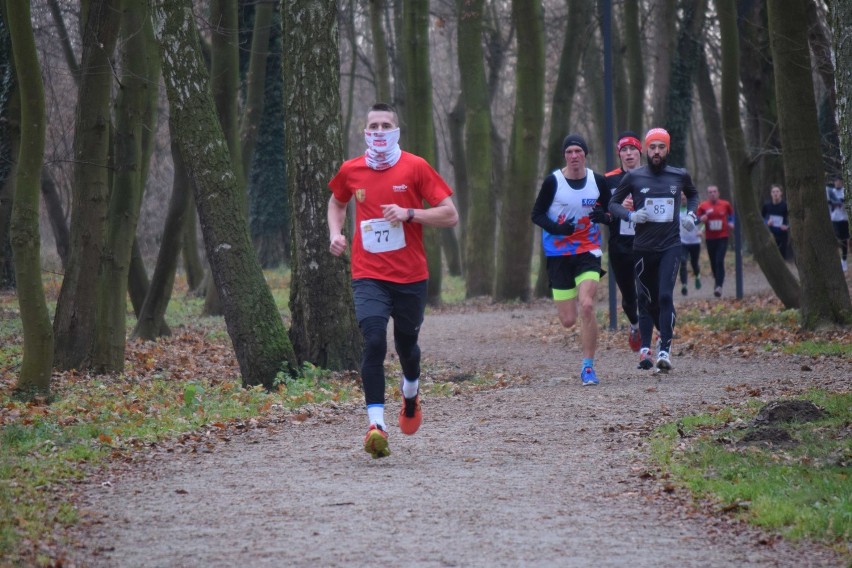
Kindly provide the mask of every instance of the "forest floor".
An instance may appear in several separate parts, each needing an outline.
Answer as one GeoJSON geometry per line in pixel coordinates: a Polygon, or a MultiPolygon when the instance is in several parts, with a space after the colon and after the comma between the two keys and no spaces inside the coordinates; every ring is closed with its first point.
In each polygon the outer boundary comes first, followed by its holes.
{"type": "MultiPolygon", "coordinates": [[[[852,361],[839,357],[807,358],[762,351],[719,334],[704,341],[674,342],[672,372],[663,376],[636,369],[637,356],[628,349],[625,330],[602,331],[595,365],[602,383],[596,387],[581,387],[578,336],[560,327],[551,301],[538,301],[531,304],[501,307],[476,302],[428,313],[421,337],[425,369],[450,368],[459,382],[481,371],[506,375],[503,387],[446,397],[435,395],[423,399],[424,424],[415,436],[403,436],[395,424],[400,400],[388,400],[391,456],[374,461],[361,448],[367,420],[360,404],[354,403],[291,415],[237,429],[191,451],[166,445],[131,463],[119,463],[86,479],[75,496],[83,521],[71,536],[64,566],[339,566],[362,565],[463,566],[621,566],[652,567],[755,566],[841,566],[850,561],[822,544],[791,541],[749,526],[709,506],[694,503],[686,493],[660,477],[648,457],[648,435],[657,425],[758,397],[764,401],[800,393],[810,387],[849,391],[852,361]]],[[[708,276],[699,292],[691,285],[685,299],[676,288],[677,305],[733,301],[733,273],[723,297],[715,300],[708,276]]],[[[760,302],[768,287],[760,272],[751,268],[744,279],[746,301],[760,302]]]]}

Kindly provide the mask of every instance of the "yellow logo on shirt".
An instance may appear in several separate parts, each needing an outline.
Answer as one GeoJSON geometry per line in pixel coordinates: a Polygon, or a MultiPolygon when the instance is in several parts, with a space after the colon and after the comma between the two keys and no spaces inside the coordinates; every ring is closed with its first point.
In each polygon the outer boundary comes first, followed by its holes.
{"type": "Polygon", "coordinates": [[[365,200],[366,194],[366,189],[362,188],[359,188],[355,190],[355,196],[358,202],[362,202],[365,200]]]}

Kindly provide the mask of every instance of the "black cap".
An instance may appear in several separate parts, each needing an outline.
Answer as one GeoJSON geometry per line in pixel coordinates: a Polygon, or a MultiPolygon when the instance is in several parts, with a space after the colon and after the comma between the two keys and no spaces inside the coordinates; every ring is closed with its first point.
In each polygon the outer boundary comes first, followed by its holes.
{"type": "Polygon", "coordinates": [[[570,146],[575,145],[580,147],[584,152],[584,154],[588,154],[588,147],[583,137],[577,134],[569,134],[563,141],[562,149],[564,154],[566,149],[570,146]]]}

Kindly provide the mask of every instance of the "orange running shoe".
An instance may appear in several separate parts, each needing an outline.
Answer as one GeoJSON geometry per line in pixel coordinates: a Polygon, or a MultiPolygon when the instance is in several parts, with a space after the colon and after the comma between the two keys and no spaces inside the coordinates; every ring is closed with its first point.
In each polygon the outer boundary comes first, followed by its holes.
{"type": "Polygon", "coordinates": [[[419,394],[412,399],[403,397],[403,403],[399,415],[399,427],[403,434],[412,435],[416,433],[422,422],[422,415],[419,394]]]}
{"type": "Polygon", "coordinates": [[[388,434],[378,425],[374,424],[370,426],[365,438],[364,445],[365,451],[371,455],[375,459],[389,456],[391,453],[388,446],[388,434]]]}

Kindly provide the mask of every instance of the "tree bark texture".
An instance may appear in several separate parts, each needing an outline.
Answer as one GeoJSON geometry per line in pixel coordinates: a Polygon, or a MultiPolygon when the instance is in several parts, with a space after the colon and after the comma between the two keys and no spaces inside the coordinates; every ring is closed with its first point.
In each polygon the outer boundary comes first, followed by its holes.
{"type": "Polygon", "coordinates": [[[2,56],[2,76],[0,76],[0,126],[0,289],[14,289],[16,285],[15,269],[10,234],[11,221],[14,198],[17,161],[20,145],[20,96],[14,75],[14,66],[12,48],[9,35],[9,30],[4,18],[0,15],[0,56],[2,56]]]}
{"type": "Polygon", "coordinates": [[[75,161],[72,194],[71,237],[71,252],[57,303],[54,321],[55,351],[55,366],[61,370],[80,369],[88,366],[90,351],[95,333],[97,282],[104,244],[110,188],[110,107],[113,71],[110,59],[116,43],[121,20],[121,0],[91,0],[85,12],[90,16],[85,22],[80,87],[77,104],[74,143],[75,161]]]}
{"type": "Polygon", "coordinates": [[[21,104],[20,109],[21,136],[15,187],[15,195],[11,223],[11,238],[19,286],[17,292],[24,337],[23,359],[15,390],[23,397],[30,398],[37,394],[47,395],[50,389],[54,345],[52,328],[41,278],[39,223],[39,190],[45,140],[45,114],[44,91],[40,73],[31,71],[40,69],[31,22],[29,2],[7,1],[6,8],[13,53],[21,104]]]}
{"type": "Polygon", "coordinates": [[[539,0],[513,0],[512,5],[512,18],[517,30],[518,54],[516,81],[516,101],[514,113],[504,198],[501,211],[495,298],[500,301],[515,299],[526,301],[530,299],[530,277],[533,233],[529,213],[537,189],[539,152],[544,116],[544,40],[542,7],[539,0]]]}
{"type": "Polygon", "coordinates": [[[242,171],[247,173],[251,171],[251,166],[257,140],[259,126],[264,109],[266,76],[271,31],[278,19],[273,17],[275,5],[272,1],[257,2],[255,9],[248,74],[246,78],[246,101],[240,126],[242,171]]]}
{"type": "Polygon", "coordinates": [[[775,66],[775,87],[780,126],[792,237],[797,258],[802,286],[800,320],[803,328],[812,329],[828,324],[852,324],[852,307],[848,289],[840,266],[835,240],[826,206],[816,109],[810,65],[806,27],[801,25],[806,19],[804,0],[768,0],[768,15],[770,40],[775,66]]]}
{"type": "Polygon", "coordinates": [[[464,112],[465,136],[465,162],[467,166],[468,208],[464,234],[465,284],[466,298],[493,294],[496,257],[496,197],[492,163],[492,119],[483,48],[483,20],[484,0],[459,0],[458,50],[458,61],[464,112]]]}
{"type": "Polygon", "coordinates": [[[687,135],[692,118],[693,87],[697,68],[702,54],[702,40],[707,0],[700,0],[693,2],[687,2],[683,11],[683,17],[678,31],[677,46],[673,56],[668,105],[668,113],[665,125],[671,137],[671,141],[668,161],[673,166],[686,167],[687,135]]]}
{"type": "Polygon", "coordinates": [[[197,236],[198,230],[198,225],[194,192],[189,195],[188,209],[190,213],[186,215],[182,236],[181,249],[183,260],[184,270],[186,274],[188,290],[192,293],[200,295],[201,291],[201,287],[205,284],[205,272],[204,263],[200,255],[197,236]]]}
{"type": "Polygon", "coordinates": [[[41,176],[41,195],[44,202],[47,215],[54,236],[55,244],[63,269],[67,266],[69,255],[70,235],[61,200],[55,181],[49,168],[43,165],[41,176]]]}
{"type": "MultiPolygon", "coordinates": [[[[243,212],[247,215],[248,203],[244,190],[245,186],[245,176],[242,167],[242,150],[240,146],[239,106],[237,98],[239,90],[239,49],[237,0],[210,0],[212,32],[211,37],[210,86],[219,120],[228,146],[232,168],[243,197],[241,204],[243,212]]],[[[203,313],[208,316],[224,314],[219,291],[215,288],[215,279],[209,279],[206,292],[203,313]]]]}
{"type": "Polygon", "coordinates": [[[291,234],[290,230],[285,148],[285,127],[283,83],[281,13],[277,9],[272,16],[274,25],[270,32],[268,48],[264,111],[259,127],[257,144],[249,176],[249,193],[251,233],[257,255],[262,267],[270,268],[289,262],[289,245],[291,234]]]}
{"type": "Polygon", "coordinates": [[[633,130],[641,136],[643,132],[645,101],[645,67],[642,57],[642,52],[639,17],[639,0],[625,0],[624,7],[624,15],[626,59],[629,79],[628,116],[626,128],[633,130]]]}
{"type": "Polygon", "coordinates": [[[651,0],[654,22],[652,38],[651,55],[654,61],[651,109],[651,122],[650,127],[660,127],[666,123],[668,112],[668,96],[670,85],[672,60],[676,47],[677,11],[677,0],[651,0]]]}
{"type": "Polygon", "coordinates": [[[292,317],[290,336],[299,361],[307,361],[324,368],[339,370],[360,368],[361,338],[355,318],[349,267],[346,258],[333,256],[328,251],[328,230],[326,210],[329,194],[327,183],[335,174],[342,160],[342,133],[340,112],[337,10],[335,2],[318,3],[305,0],[285,0],[282,5],[284,45],[285,109],[287,137],[288,184],[293,212],[292,217],[293,239],[290,305],[292,317]]]}
{"type": "MultiPolygon", "coordinates": [[[[839,129],[839,143],[842,157],[844,178],[847,186],[852,185],[852,95],[852,32],[852,4],[844,0],[831,0],[831,25],[833,33],[833,42],[836,64],[835,74],[836,92],[841,94],[837,101],[836,110],[839,129]]],[[[847,191],[846,200],[846,211],[852,219],[852,195],[847,191]]]]}
{"type": "Polygon", "coordinates": [[[223,306],[226,325],[239,363],[244,385],[262,385],[271,389],[277,373],[282,370],[295,370],[295,357],[280,315],[252,249],[242,205],[244,195],[233,169],[233,163],[209,90],[209,76],[200,51],[197,32],[190,2],[186,0],[165,0],[152,3],[155,31],[161,50],[163,70],[177,142],[195,192],[207,254],[213,278],[223,306]]]}
{"type": "Polygon", "coordinates": [[[841,165],[838,124],[836,118],[836,106],[835,73],[834,65],[832,61],[831,41],[820,19],[816,0],[807,0],[806,7],[808,34],[808,39],[816,70],[823,83],[823,89],[818,103],[820,131],[824,170],[831,174],[841,172],[841,165]]]}
{"type": "Polygon", "coordinates": [[[106,237],[98,285],[95,340],[91,352],[92,369],[100,373],[121,372],[124,367],[128,279],[132,248],[135,238],[143,191],[143,164],[147,164],[142,147],[143,132],[154,128],[151,114],[146,112],[158,95],[156,68],[148,63],[149,58],[158,58],[146,0],[126,0],[122,24],[122,75],[116,101],[115,122],[114,176],[108,213],[106,237]]]}
{"type": "Polygon", "coordinates": [[[383,25],[386,9],[384,0],[369,0],[370,18],[370,26],[373,43],[373,55],[376,96],[376,101],[391,102],[390,65],[385,31],[383,25]]]}
{"type": "MultiPolygon", "coordinates": [[[[433,104],[429,49],[429,0],[410,0],[403,3],[403,61],[406,102],[404,116],[407,127],[404,146],[407,150],[422,157],[437,170],[437,152],[432,114],[433,104]]],[[[428,304],[440,304],[441,296],[442,272],[440,230],[452,230],[424,227],[423,231],[429,274],[427,298],[428,304]]]]}

